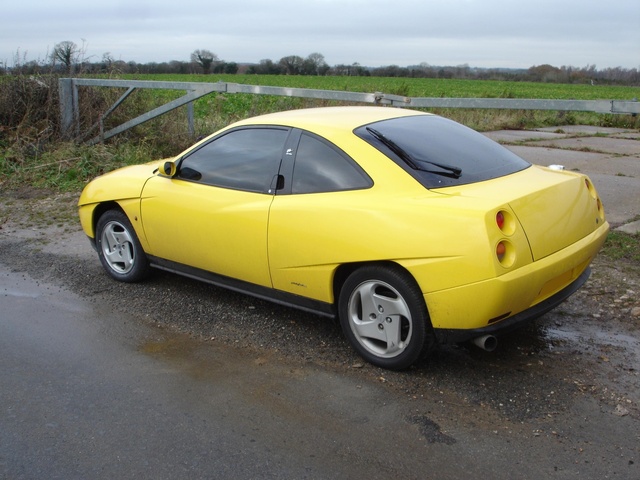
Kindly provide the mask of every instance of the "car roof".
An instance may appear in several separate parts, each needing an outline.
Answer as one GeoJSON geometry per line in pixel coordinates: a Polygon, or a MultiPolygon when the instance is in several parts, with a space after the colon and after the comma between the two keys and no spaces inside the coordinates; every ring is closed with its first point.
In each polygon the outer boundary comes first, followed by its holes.
{"type": "Polygon", "coordinates": [[[237,122],[232,126],[251,125],[279,125],[296,127],[313,131],[319,128],[323,130],[331,129],[352,130],[360,126],[383,120],[400,117],[429,114],[421,112],[393,107],[367,106],[343,106],[339,107],[326,107],[292,110],[267,114],[250,118],[237,122]]]}

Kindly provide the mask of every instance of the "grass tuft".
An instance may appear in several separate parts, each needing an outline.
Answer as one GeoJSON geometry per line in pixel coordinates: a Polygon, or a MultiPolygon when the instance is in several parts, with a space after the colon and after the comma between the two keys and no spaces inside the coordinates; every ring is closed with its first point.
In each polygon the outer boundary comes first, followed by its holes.
{"type": "Polygon", "coordinates": [[[617,261],[623,261],[640,266],[640,233],[630,234],[614,231],[609,234],[601,252],[601,254],[617,261]]]}

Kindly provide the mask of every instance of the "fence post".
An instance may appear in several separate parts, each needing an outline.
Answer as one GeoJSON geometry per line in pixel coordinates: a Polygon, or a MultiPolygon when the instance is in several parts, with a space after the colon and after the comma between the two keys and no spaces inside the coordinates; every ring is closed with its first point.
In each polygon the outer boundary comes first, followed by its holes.
{"type": "Polygon", "coordinates": [[[194,115],[194,106],[193,102],[189,102],[187,106],[188,132],[192,138],[195,134],[194,115]]]}
{"type": "Polygon", "coordinates": [[[59,82],[60,112],[61,130],[62,138],[69,139],[77,135],[79,130],[78,119],[79,117],[77,88],[73,78],[61,78],[59,82]]]}

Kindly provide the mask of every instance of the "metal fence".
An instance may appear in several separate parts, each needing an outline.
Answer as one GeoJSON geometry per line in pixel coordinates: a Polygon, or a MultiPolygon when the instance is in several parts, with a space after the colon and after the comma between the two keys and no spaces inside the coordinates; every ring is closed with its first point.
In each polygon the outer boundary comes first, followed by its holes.
{"type": "Polygon", "coordinates": [[[61,122],[63,134],[70,138],[79,136],[79,114],[78,87],[104,87],[127,88],[126,92],[101,116],[99,121],[91,130],[99,129],[99,133],[88,142],[93,144],[111,137],[182,106],[187,105],[189,129],[193,134],[193,102],[199,98],[212,93],[238,93],[294,97],[388,105],[398,107],[437,108],[497,109],[580,111],[608,114],[629,114],[636,115],[640,113],[640,103],[635,99],[627,101],[619,100],[555,100],[533,99],[412,97],[408,97],[377,92],[369,93],[297,88],[263,86],[221,82],[214,83],[147,81],[69,78],[59,79],[61,122]],[[186,91],[185,95],[111,129],[104,132],[104,120],[137,89],[162,89],[186,91]]]}

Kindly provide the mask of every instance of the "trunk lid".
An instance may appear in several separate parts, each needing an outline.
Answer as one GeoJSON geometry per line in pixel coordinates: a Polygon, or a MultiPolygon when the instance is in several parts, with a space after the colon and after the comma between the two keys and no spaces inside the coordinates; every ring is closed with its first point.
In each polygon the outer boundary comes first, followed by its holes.
{"type": "Polygon", "coordinates": [[[443,189],[463,196],[495,200],[499,205],[508,205],[515,215],[523,229],[528,240],[534,261],[550,255],[578,241],[597,229],[605,221],[603,209],[594,187],[586,176],[573,172],[552,170],[534,165],[524,171],[489,181],[466,185],[453,189],[443,189]]]}

